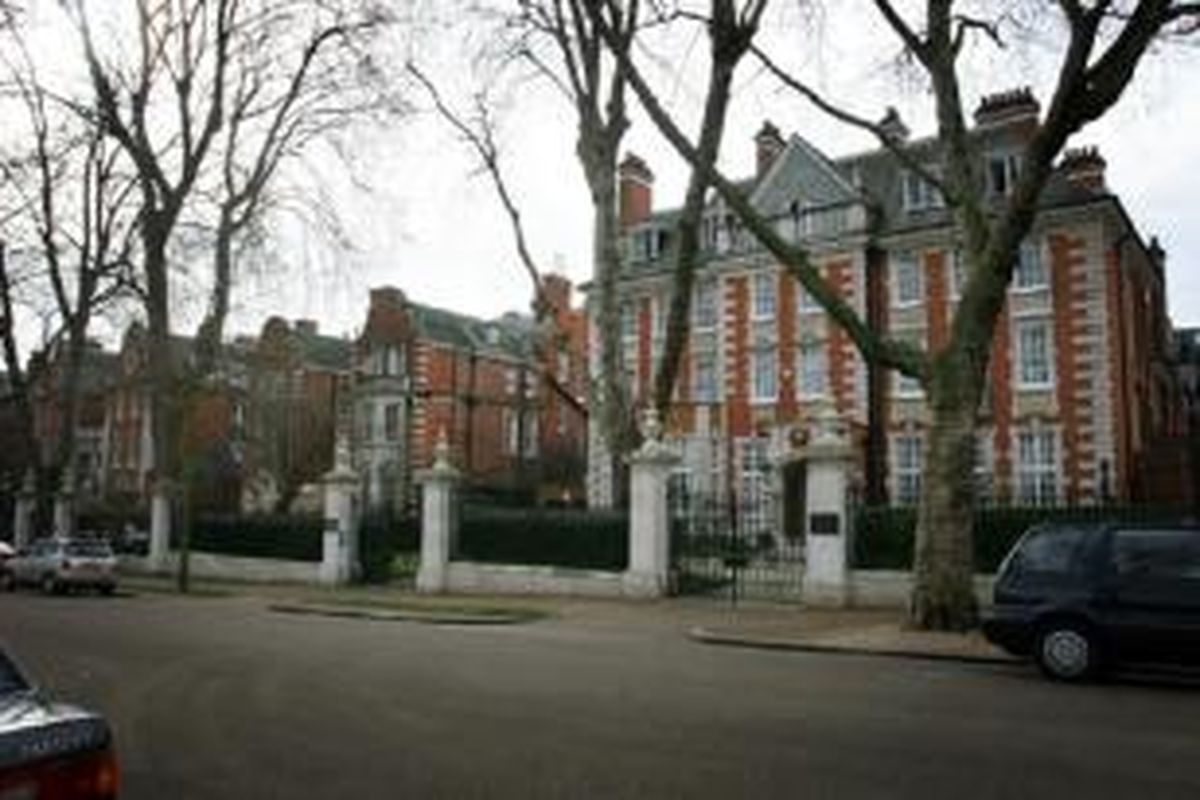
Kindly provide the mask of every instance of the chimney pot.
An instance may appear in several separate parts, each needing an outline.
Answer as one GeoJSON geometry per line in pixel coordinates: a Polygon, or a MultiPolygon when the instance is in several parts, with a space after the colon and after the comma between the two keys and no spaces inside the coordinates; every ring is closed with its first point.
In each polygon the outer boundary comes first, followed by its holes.
{"type": "Polygon", "coordinates": [[[1040,106],[1030,87],[1026,86],[984,96],[974,114],[977,127],[984,128],[1010,124],[1016,122],[1036,122],[1040,111],[1040,106]]]}
{"type": "Polygon", "coordinates": [[[756,150],[756,177],[761,179],[770,168],[785,148],[786,144],[778,128],[770,120],[765,120],[761,128],[754,138],[756,150]]]}
{"type": "Polygon", "coordinates": [[[1095,146],[1068,149],[1064,154],[1060,167],[1069,182],[1077,186],[1099,192],[1106,191],[1105,174],[1106,162],[1095,146]]]}

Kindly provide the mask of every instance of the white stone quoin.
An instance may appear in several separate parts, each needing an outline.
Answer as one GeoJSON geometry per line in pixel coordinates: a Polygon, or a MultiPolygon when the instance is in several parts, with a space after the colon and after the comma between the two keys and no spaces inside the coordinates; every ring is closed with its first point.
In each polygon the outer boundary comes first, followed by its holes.
{"type": "Polygon", "coordinates": [[[54,531],[56,537],[63,538],[70,537],[74,532],[74,505],[75,495],[74,488],[73,471],[68,467],[64,471],[59,489],[55,496],[54,511],[54,531]]]}
{"type": "Polygon", "coordinates": [[[849,549],[851,539],[848,529],[847,499],[848,479],[853,452],[837,412],[831,403],[817,412],[804,453],[806,464],[806,504],[805,537],[806,568],[803,585],[803,599],[806,604],[839,607],[847,605],[850,599],[849,549]]]}
{"type": "Polygon", "coordinates": [[[421,559],[416,583],[418,591],[424,593],[442,593],[448,589],[448,570],[457,535],[457,517],[454,506],[454,493],[460,474],[449,461],[450,451],[443,429],[436,444],[434,464],[428,469],[419,471],[415,477],[422,486],[423,500],[421,534],[421,559]]]}
{"type": "Polygon", "coordinates": [[[351,468],[349,446],[344,435],[339,435],[336,444],[334,468],[323,477],[324,493],[324,524],[322,558],[319,574],[321,583],[328,585],[344,585],[355,577],[357,556],[357,530],[354,497],[358,481],[358,474],[351,468]]]}
{"type": "Polygon", "coordinates": [[[17,493],[14,510],[14,546],[19,550],[26,548],[33,539],[33,516],[36,499],[35,477],[31,469],[26,474],[24,481],[17,493]]]}
{"type": "Polygon", "coordinates": [[[661,423],[655,410],[647,409],[643,426],[644,442],[640,449],[629,457],[631,486],[630,501],[629,562],[624,581],[626,594],[644,597],[661,597],[668,591],[670,559],[670,524],[667,493],[668,478],[679,457],[663,443],[661,423]]]}
{"type": "Polygon", "coordinates": [[[172,519],[172,496],[174,492],[174,486],[169,480],[159,479],[154,484],[151,502],[151,525],[148,561],[150,569],[155,572],[168,570],[170,559],[170,546],[172,519]]]}

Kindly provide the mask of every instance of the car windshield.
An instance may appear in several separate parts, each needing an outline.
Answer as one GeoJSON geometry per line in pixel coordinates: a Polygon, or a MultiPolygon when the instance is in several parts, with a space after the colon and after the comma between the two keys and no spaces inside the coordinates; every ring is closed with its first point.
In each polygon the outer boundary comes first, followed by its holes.
{"type": "Polygon", "coordinates": [[[25,690],[29,687],[23,678],[16,668],[3,652],[0,652],[0,696],[25,690]]]}
{"type": "Polygon", "coordinates": [[[67,543],[65,550],[67,555],[78,557],[103,558],[111,556],[111,550],[108,545],[102,542],[77,541],[67,543]]]}

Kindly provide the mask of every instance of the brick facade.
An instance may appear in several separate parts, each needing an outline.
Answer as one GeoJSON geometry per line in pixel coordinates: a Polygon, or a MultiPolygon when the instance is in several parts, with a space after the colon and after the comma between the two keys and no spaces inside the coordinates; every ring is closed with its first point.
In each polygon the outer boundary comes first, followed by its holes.
{"type": "MultiPolygon", "coordinates": [[[[981,491],[998,500],[1049,502],[1129,501],[1148,497],[1146,480],[1158,452],[1186,430],[1177,383],[1171,376],[1171,340],[1165,305],[1161,249],[1144,242],[1104,180],[1104,164],[1095,151],[1071,151],[1050,180],[995,331],[985,400],[980,408],[977,477],[981,491]]],[[[703,397],[694,385],[697,333],[689,338],[687,365],[670,418],[670,432],[686,454],[691,442],[714,433],[726,443],[715,448],[735,454],[739,439],[765,438],[781,459],[801,435],[814,402],[832,401],[862,449],[863,484],[899,500],[902,470],[919,482],[921,468],[911,440],[922,441],[929,417],[921,391],[896,375],[869,371],[845,332],[804,299],[800,286],[745,235],[717,197],[706,212],[703,265],[697,281],[715,280],[720,317],[716,336],[720,378],[715,397],[703,397]],[[772,319],[754,317],[756,277],[766,274],[776,287],[772,319]],[[768,381],[762,372],[773,347],[774,399],[755,395],[768,381]],[[810,362],[813,342],[824,346],[823,362],[810,362]],[[822,385],[819,397],[806,390],[822,385]]],[[[882,151],[828,160],[797,136],[765,155],[759,140],[757,177],[748,183],[752,201],[784,231],[805,242],[828,283],[872,325],[894,336],[910,337],[935,353],[950,337],[962,268],[958,263],[955,226],[931,188],[921,188],[892,155],[882,151]],[[780,163],[764,169],[767,154],[780,163]]],[[[670,266],[663,258],[673,229],[671,213],[645,215],[639,206],[629,233],[659,243],[658,249],[632,246],[621,286],[623,304],[646,311],[649,296],[670,298],[670,266]]],[[[1003,171],[1039,110],[1030,94],[1018,92],[987,99],[976,113],[983,153],[1003,171]]],[[[652,373],[649,324],[642,319],[635,348],[639,379],[652,373]]],[[[937,143],[926,139],[912,145],[919,158],[931,159],[937,143]]],[[[634,387],[635,404],[649,403],[648,384],[640,379],[634,387]]],[[[733,462],[722,478],[732,488],[739,466],[733,462]]]]}

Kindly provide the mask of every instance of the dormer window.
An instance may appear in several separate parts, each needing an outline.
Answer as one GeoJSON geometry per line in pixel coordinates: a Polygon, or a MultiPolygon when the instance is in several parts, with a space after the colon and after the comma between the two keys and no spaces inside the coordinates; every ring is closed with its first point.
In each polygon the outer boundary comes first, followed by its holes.
{"type": "Polygon", "coordinates": [[[654,228],[635,231],[632,236],[633,260],[637,262],[655,261],[660,255],[663,243],[664,232],[654,228]]]}
{"type": "Polygon", "coordinates": [[[941,193],[933,184],[920,174],[912,170],[904,170],[902,179],[903,189],[903,203],[905,211],[913,212],[944,207],[944,200],[941,193]]]}
{"type": "Polygon", "coordinates": [[[996,153],[988,156],[987,167],[987,177],[989,194],[996,197],[1005,196],[1010,194],[1018,178],[1020,170],[1020,157],[1014,153],[996,153]]]}

